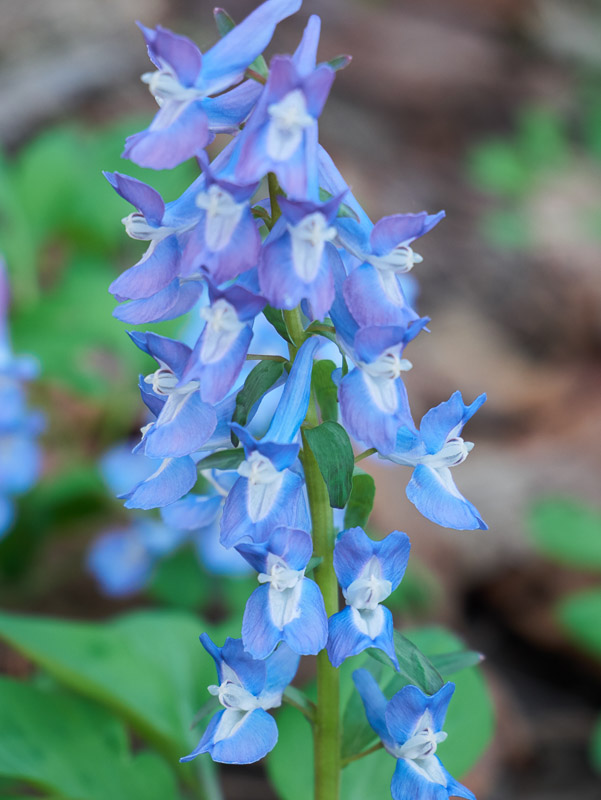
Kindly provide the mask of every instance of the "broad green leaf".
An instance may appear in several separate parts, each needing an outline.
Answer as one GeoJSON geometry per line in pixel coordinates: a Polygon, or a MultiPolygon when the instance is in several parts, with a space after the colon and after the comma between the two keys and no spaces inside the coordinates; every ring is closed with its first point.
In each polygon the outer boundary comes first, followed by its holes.
{"type": "Polygon", "coordinates": [[[253,407],[263,396],[282,376],[284,369],[284,362],[269,360],[259,361],[248,375],[242,388],[238,393],[236,399],[236,405],[233,416],[232,421],[244,426],[253,407]]]}
{"type": "Polygon", "coordinates": [[[352,489],[346,507],[344,519],[344,524],[345,528],[349,528],[358,526],[364,528],[366,525],[372,510],[375,497],[375,481],[372,477],[355,466],[352,481],[352,489]]]}
{"type": "Polygon", "coordinates": [[[588,569],[601,569],[601,513],[574,500],[549,498],[536,504],[531,511],[529,518],[529,526],[533,540],[542,552],[563,564],[588,569]]]}
{"type": "Polygon", "coordinates": [[[185,547],[177,552],[172,556],[160,562],[148,588],[150,594],[166,606],[192,610],[200,608],[207,598],[209,587],[209,582],[201,571],[198,559],[190,547],[185,547]]]}
{"type": "Polygon", "coordinates": [[[333,361],[325,359],[314,362],[312,373],[312,384],[321,414],[322,421],[328,421],[337,422],[338,418],[338,391],[337,387],[332,379],[332,373],[336,366],[333,361]]]}
{"type": "Polygon", "coordinates": [[[175,800],[180,798],[173,776],[163,761],[154,754],[146,752],[133,757],[128,751],[127,736],[124,726],[104,709],[89,701],[60,691],[44,690],[22,682],[0,678],[0,707],[2,711],[2,734],[0,738],[0,775],[16,778],[70,800],[137,800],[175,800]]]}
{"type": "Polygon", "coordinates": [[[304,437],[316,460],[327,487],[331,507],[344,508],[351,492],[354,463],[354,457],[351,444],[348,435],[342,426],[335,422],[327,421],[316,427],[304,430],[304,437]]]}
{"type": "Polygon", "coordinates": [[[214,680],[213,665],[198,642],[198,635],[204,630],[215,633],[206,623],[184,614],[161,611],[142,611],[125,615],[109,623],[80,623],[47,618],[0,614],[0,638],[44,669],[60,682],[78,692],[105,704],[122,716],[146,739],[171,758],[181,757],[196,737],[190,734],[189,727],[196,711],[206,699],[206,686],[214,680]]]}
{"type": "MultiPolygon", "coordinates": [[[[401,675],[424,692],[431,695],[438,691],[444,684],[442,677],[430,661],[412,641],[395,630],[394,635],[394,643],[396,655],[399,663],[399,670],[401,675]]],[[[392,664],[387,655],[381,650],[371,647],[368,652],[374,659],[388,665],[392,664]]]]}
{"type": "Polygon", "coordinates": [[[558,605],[556,611],[557,616],[562,626],[568,630],[573,638],[581,645],[597,657],[601,658],[601,588],[593,588],[573,595],[561,601],[558,605]]]}
{"type": "Polygon", "coordinates": [[[268,305],[266,305],[263,310],[263,314],[267,320],[275,329],[278,334],[289,343],[292,343],[283,315],[282,311],[274,308],[268,305]]]}
{"type": "Polygon", "coordinates": [[[211,469],[230,470],[236,470],[240,463],[244,460],[245,456],[243,448],[237,448],[235,449],[229,449],[216,452],[200,460],[197,464],[199,470],[211,469]]]}
{"type": "Polygon", "coordinates": [[[478,665],[483,661],[484,656],[476,651],[466,650],[431,656],[431,662],[438,672],[446,679],[465,669],[478,665]]]}

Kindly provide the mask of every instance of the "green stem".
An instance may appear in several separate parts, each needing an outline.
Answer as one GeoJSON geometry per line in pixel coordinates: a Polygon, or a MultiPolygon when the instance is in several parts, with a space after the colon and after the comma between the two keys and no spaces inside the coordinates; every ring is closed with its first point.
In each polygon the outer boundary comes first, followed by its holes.
{"type": "Polygon", "coordinates": [[[280,192],[280,189],[277,177],[274,172],[268,172],[268,185],[271,210],[271,223],[272,227],[281,215],[281,210],[278,202],[277,197],[280,192]]]}
{"type": "Polygon", "coordinates": [[[383,742],[379,742],[371,747],[365,750],[348,757],[343,760],[342,767],[354,761],[362,758],[366,756],[383,748],[383,742]]]}
{"type": "Polygon", "coordinates": [[[370,448],[357,455],[354,460],[356,464],[357,463],[362,460],[376,453],[378,449],[374,448],[370,448]]]}
{"type": "Polygon", "coordinates": [[[295,357],[298,350],[307,336],[303,324],[300,309],[297,307],[291,310],[283,310],[283,316],[288,332],[293,344],[289,346],[290,356],[291,360],[295,357]]]}
{"type": "MultiPolygon", "coordinates": [[[[339,672],[332,666],[324,649],[317,655],[317,704],[314,721],[315,800],[338,800],[340,775],[340,749],[339,672]]],[[[315,569],[314,577],[322,592],[328,618],[339,610],[338,584],[333,565],[334,534],[332,515],[327,489],[316,460],[303,435],[302,459],[311,513],[315,556],[323,559],[315,569]]],[[[313,397],[307,415],[306,424],[311,427],[318,424],[317,411],[313,397]]]]}
{"type": "Polygon", "coordinates": [[[255,361],[261,361],[266,360],[286,363],[289,361],[285,357],[277,355],[261,354],[254,354],[248,353],[246,356],[246,360],[255,361]]]}

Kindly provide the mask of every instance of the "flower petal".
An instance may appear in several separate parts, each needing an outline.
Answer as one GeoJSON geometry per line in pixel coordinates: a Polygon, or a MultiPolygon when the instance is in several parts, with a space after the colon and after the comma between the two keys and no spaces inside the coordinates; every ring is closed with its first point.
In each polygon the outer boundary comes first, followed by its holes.
{"type": "Polygon", "coordinates": [[[475,506],[466,499],[458,490],[453,480],[450,469],[446,468],[434,469],[421,464],[415,469],[406,490],[407,497],[425,517],[444,527],[460,530],[488,529],[475,506]]]}

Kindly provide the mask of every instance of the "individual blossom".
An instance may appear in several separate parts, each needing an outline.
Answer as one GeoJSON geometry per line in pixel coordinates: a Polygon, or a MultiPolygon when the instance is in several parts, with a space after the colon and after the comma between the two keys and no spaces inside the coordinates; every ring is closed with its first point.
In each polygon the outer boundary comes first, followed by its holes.
{"type": "Polygon", "coordinates": [[[311,536],[304,531],[279,528],[272,533],[267,541],[259,544],[245,543],[237,545],[237,550],[259,574],[258,579],[262,585],[254,591],[247,602],[242,625],[242,639],[245,649],[255,658],[262,659],[270,655],[279,642],[284,642],[296,653],[303,655],[317,654],[326,644],[328,627],[324,602],[319,588],[315,582],[305,577],[305,570],[312,554],[313,547],[311,536]]]}
{"type": "Polygon", "coordinates": [[[231,164],[236,180],[242,183],[253,183],[269,172],[275,173],[281,185],[288,195],[297,199],[306,198],[316,200],[319,186],[317,157],[318,137],[318,119],[322,111],[334,79],[334,70],[326,64],[316,65],[316,55],[321,23],[319,17],[311,16],[299,47],[293,56],[275,56],[271,61],[267,83],[240,137],[231,164]]]}
{"type": "Polygon", "coordinates": [[[262,247],[258,270],[260,287],[268,302],[276,308],[293,309],[305,300],[310,319],[323,319],[329,310],[334,299],[335,288],[333,271],[337,265],[342,266],[337,249],[333,243],[337,233],[333,223],[342,199],[342,194],[323,202],[296,201],[279,198],[282,214],[262,247]]]}
{"type": "Polygon", "coordinates": [[[268,431],[262,439],[256,440],[241,426],[233,423],[232,428],[243,444],[246,459],[238,467],[239,478],[226,499],[222,521],[221,540],[225,547],[230,547],[244,540],[263,542],[276,527],[305,529],[308,525],[306,503],[303,491],[303,477],[293,468],[298,457],[300,446],[295,440],[308,408],[310,396],[313,356],[319,342],[312,336],[299,349],[268,431]]]}
{"type": "Polygon", "coordinates": [[[160,27],[155,30],[140,26],[147,45],[149,57],[157,69],[142,76],[159,105],[159,110],[148,129],[128,137],[123,155],[141,166],[157,169],[172,168],[196,154],[210,142],[214,132],[233,132],[249,114],[261,90],[261,85],[252,80],[230,89],[242,80],[246,69],[268,44],[278,22],[300,9],[301,0],[267,0],[204,54],[187,38],[160,27]]]}
{"type": "Polygon", "coordinates": [[[392,800],[447,800],[451,797],[460,797],[469,800],[477,800],[472,792],[453,778],[444,767],[436,754],[438,745],[447,739],[447,733],[442,730],[448,706],[455,689],[454,683],[448,683],[432,696],[428,696],[415,686],[405,686],[388,701],[371,674],[365,668],[353,672],[353,680],[363,702],[367,718],[371,726],[381,739],[386,751],[397,760],[391,783],[392,800]]]}
{"type": "Polygon", "coordinates": [[[342,531],[334,547],[334,568],[347,605],[343,610],[333,615],[329,621],[328,655],[333,666],[338,667],[346,659],[372,647],[384,650],[398,670],[398,663],[393,642],[393,621],[391,611],[380,604],[398,587],[403,577],[409,557],[410,541],[405,533],[394,531],[380,541],[371,540],[360,526],[342,531]]]}
{"type": "Polygon", "coordinates": [[[156,420],[145,427],[139,449],[151,458],[175,458],[189,455],[199,450],[213,434],[217,425],[217,416],[214,408],[202,399],[199,382],[195,380],[182,381],[183,375],[191,354],[190,348],[178,341],[152,333],[130,332],[130,336],[136,345],[155,359],[159,365],[158,369],[143,379],[150,389],[154,404],[153,411],[157,411],[156,420]]]}
{"type": "Polygon", "coordinates": [[[283,692],[296,673],[299,657],[283,644],[265,660],[255,660],[244,648],[242,640],[227,638],[222,648],[217,647],[205,632],[199,639],[215,662],[219,684],[207,687],[210,694],[217,697],[224,708],[212,718],[199,743],[193,752],[181,759],[182,763],[190,760],[207,751],[215,762],[245,764],[260,760],[275,746],[278,736],[276,722],[266,710],[281,706],[283,692]]]}
{"type": "Polygon", "coordinates": [[[461,435],[463,427],[486,400],[486,394],[480,394],[469,407],[464,404],[461,393],[457,391],[449,399],[427,412],[422,418],[418,432],[414,425],[399,428],[395,449],[383,456],[398,464],[414,467],[414,471],[406,491],[408,498],[425,517],[442,526],[461,530],[488,529],[478,511],[458,490],[451,475],[451,468],[463,463],[473,447],[473,443],[464,441],[461,435]]]}
{"type": "Polygon", "coordinates": [[[349,311],[339,292],[331,310],[332,319],[336,327],[337,338],[342,350],[354,366],[344,377],[338,372],[340,409],[343,422],[350,435],[368,447],[375,447],[381,454],[394,451],[398,430],[402,425],[413,425],[406,389],[401,376],[412,367],[412,363],[402,356],[406,345],[415,338],[428,322],[428,318],[417,319],[405,325],[372,325],[360,327],[349,311]]]}
{"type": "Polygon", "coordinates": [[[209,294],[210,304],[201,308],[200,313],[206,324],[193,350],[190,354],[180,382],[183,388],[198,383],[201,400],[212,405],[222,400],[234,385],[243,367],[252,337],[252,322],[265,305],[265,300],[260,296],[258,286],[253,285],[252,276],[246,274],[236,283],[222,290],[218,289],[209,281],[209,294]]]}

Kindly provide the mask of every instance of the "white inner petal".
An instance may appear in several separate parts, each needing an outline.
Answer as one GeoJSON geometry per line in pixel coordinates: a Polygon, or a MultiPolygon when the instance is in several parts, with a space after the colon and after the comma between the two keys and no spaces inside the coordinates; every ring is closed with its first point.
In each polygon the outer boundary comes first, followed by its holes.
{"type": "Polygon", "coordinates": [[[299,571],[291,569],[282,558],[269,553],[267,563],[267,572],[258,574],[259,583],[269,583],[269,607],[271,619],[274,625],[281,630],[292,621],[300,616],[300,600],[304,570],[299,571]]]}
{"type": "Polygon", "coordinates": [[[244,203],[237,203],[231,194],[217,185],[213,183],[207,191],[199,193],[196,198],[196,205],[206,211],[205,228],[205,241],[208,248],[213,252],[217,252],[225,248],[230,242],[233,234],[240,221],[245,205],[244,203]]]}
{"type": "Polygon", "coordinates": [[[356,579],[343,591],[347,603],[358,610],[375,610],[380,603],[389,596],[392,590],[392,586],[390,581],[382,577],[382,569],[380,560],[374,555],[366,563],[356,579]]]}
{"type": "Polygon", "coordinates": [[[333,241],[336,237],[336,229],[328,225],[325,216],[320,212],[315,212],[305,217],[301,222],[294,226],[289,224],[287,227],[291,237],[293,267],[298,276],[307,283],[314,280],[319,269],[324,250],[325,243],[333,241]]]}
{"type": "Polygon", "coordinates": [[[394,748],[393,755],[398,758],[406,759],[411,766],[423,777],[432,782],[447,787],[447,780],[439,762],[435,755],[438,744],[446,740],[448,734],[443,731],[435,732],[431,711],[427,710],[418,721],[411,736],[403,745],[394,748]]]}
{"type": "Polygon", "coordinates": [[[378,256],[373,254],[364,254],[364,259],[378,269],[384,272],[390,272],[398,274],[409,272],[415,264],[421,263],[423,260],[422,256],[414,252],[411,247],[407,245],[399,244],[388,253],[382,256],[378,256]]]}
{"type": "Polygon", "coordinates": [[[201,317],[205,319],[207,323],[203,331],[200,352],[200,360],[205,364],[219,361],[226,355],[244,327],[244,323],[239,320],[236,308],[223,298],[219,298],[212,306],[204,307],[200,310],[201,317]]]}
{"type": "Polygon", "coordinates": [[[199,381],[191,381],[184,385],[178,387],[179,380],[172,370],[167,367],[161,367],[153,373],[145,376],[144,382],[151,385],[153,391],[157,394],[162,396],[181,395],[187,395],[195,391],[199,388],[199,381]]]}
{"type": "Polygon", "coordinates": [[[268,106],[268,113],[270,117],[267,133],[266,149],[269,157],[276,161],[284,161],[290,158],[296,152],[302,141],[304,130],[314,123],[314,118],[308,113],[304,93],[299,89],[295,89],[287,94],[282,100],[268,106]]]}
{"type": "Polygon", "coordinates": [[[475,445],[471,442],[466,442],[460,437],[455,437],[447,440],[439,452],[435,454],[426,454],[421,456],[417,463],[421,463],[434,469],[441,469],[456,466],[464,462],[475,445]]]}
{"type": "Polygon", "coordinates": [[[402,292],[397,276],[393,271],[387,270],[382,270],[378,269],[377,272],[379,282],[386,296],[391,303],[400,307],[405,307],[407,303],[402,292]]]}
{"type": "Polygon", "coordinates": [[[373,640],[381,633],[384,628],[385,622],[385,614],[382,606],[378,605],[373,610],[367,609],[358,609],[351,606],[351,611],[353,623],[358,630],[373,640]]]}
{"type": "Polygon", "coordinates": [[[278,471],[269,459],[255,450],[247,460],[242,462],[237,470],[240,475],[248,479],[247,496],[247,511],[252,522],[256,522],[264,518],[270,511],[277,498],[285,474],[278,471]]]}
{"type": "Polygon", "coordinates": [[[183,87],[172,68],[168,64],[163,64],[162,68],[153,72],[144,73],[141,77],[142,82],[147,84],[158,105],[162,107],[167,101],[173,101],[184,105],[204,97],[203,92],[194,87],[183,87]]]}
{"type": "Polygon", "coordinates": [[[384,353],[371,363],[357,362],[363,373],[366,384],[371,397],[379,409],[389,414],[394,413],[398,406],[398,394],[395,381],[402,373],[412,368],[411,362],[406,359],[401,358],[398,351],[391,350],[384,353]]]}
{"type": "Polygon", "coordinates": [[[127,235],[134,239],[139,240],[158,242],[175,232],[175,228],[164,226],[152,226],[141,212],[133,212],[121,220],[125,227],[127,235]]]}

